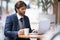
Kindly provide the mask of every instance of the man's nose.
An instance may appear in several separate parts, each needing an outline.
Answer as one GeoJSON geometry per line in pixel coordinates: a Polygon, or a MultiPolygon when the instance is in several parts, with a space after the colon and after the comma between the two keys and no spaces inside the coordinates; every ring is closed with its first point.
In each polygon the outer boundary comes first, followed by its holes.
{"type": "Polygon", "coordinates": [[[26,10],[23,10],[24,13],[26,10]]]}
{"type": "Polygon", "coordinates": [[[27,10],[22,10],[25,11],[27,10]]]}

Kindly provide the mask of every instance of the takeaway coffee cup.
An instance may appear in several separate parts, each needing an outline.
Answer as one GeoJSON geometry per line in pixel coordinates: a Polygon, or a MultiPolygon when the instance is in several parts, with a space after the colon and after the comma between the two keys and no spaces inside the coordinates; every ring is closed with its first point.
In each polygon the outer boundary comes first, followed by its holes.
{"type": "Polygon", "coordinates": [[[25,36],[29,35],[29,28],[24,28],[24,34],[25,36]]]}

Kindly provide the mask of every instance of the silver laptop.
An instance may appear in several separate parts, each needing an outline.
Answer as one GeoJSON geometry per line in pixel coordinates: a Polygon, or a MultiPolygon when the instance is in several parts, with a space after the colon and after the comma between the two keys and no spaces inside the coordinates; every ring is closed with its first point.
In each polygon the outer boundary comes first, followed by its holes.
{"type": "Polygon", "coordinates": [[[47,32],[49,30],[50,26],[50,20],[43,20],[41,21],[40,21],[38,30],[38,34],[43,34],[47,32]]]}

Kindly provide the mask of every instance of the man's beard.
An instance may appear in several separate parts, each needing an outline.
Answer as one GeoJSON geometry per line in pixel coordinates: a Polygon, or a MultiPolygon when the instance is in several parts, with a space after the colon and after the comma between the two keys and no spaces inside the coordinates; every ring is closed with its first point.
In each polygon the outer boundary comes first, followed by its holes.
{"type": "Polygon", "coordinates": [[[24,15],[26,14],[24,13],[19,13],[19,15],[23,16],[24,15]]]}

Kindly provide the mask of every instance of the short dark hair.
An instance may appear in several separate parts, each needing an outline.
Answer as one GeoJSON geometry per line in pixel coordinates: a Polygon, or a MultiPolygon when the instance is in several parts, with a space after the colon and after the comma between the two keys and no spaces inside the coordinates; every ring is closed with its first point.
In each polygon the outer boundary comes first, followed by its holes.
{"type": "Polygon", "coordinates": [[[27,9],[27,5],[25,4],[26,3],[22,1],[18,1],[15,5],[15,10],[17,14],[17,12],[16,7],[18,9],[24,6],[26,6],[26,7],[27,9]]]}

